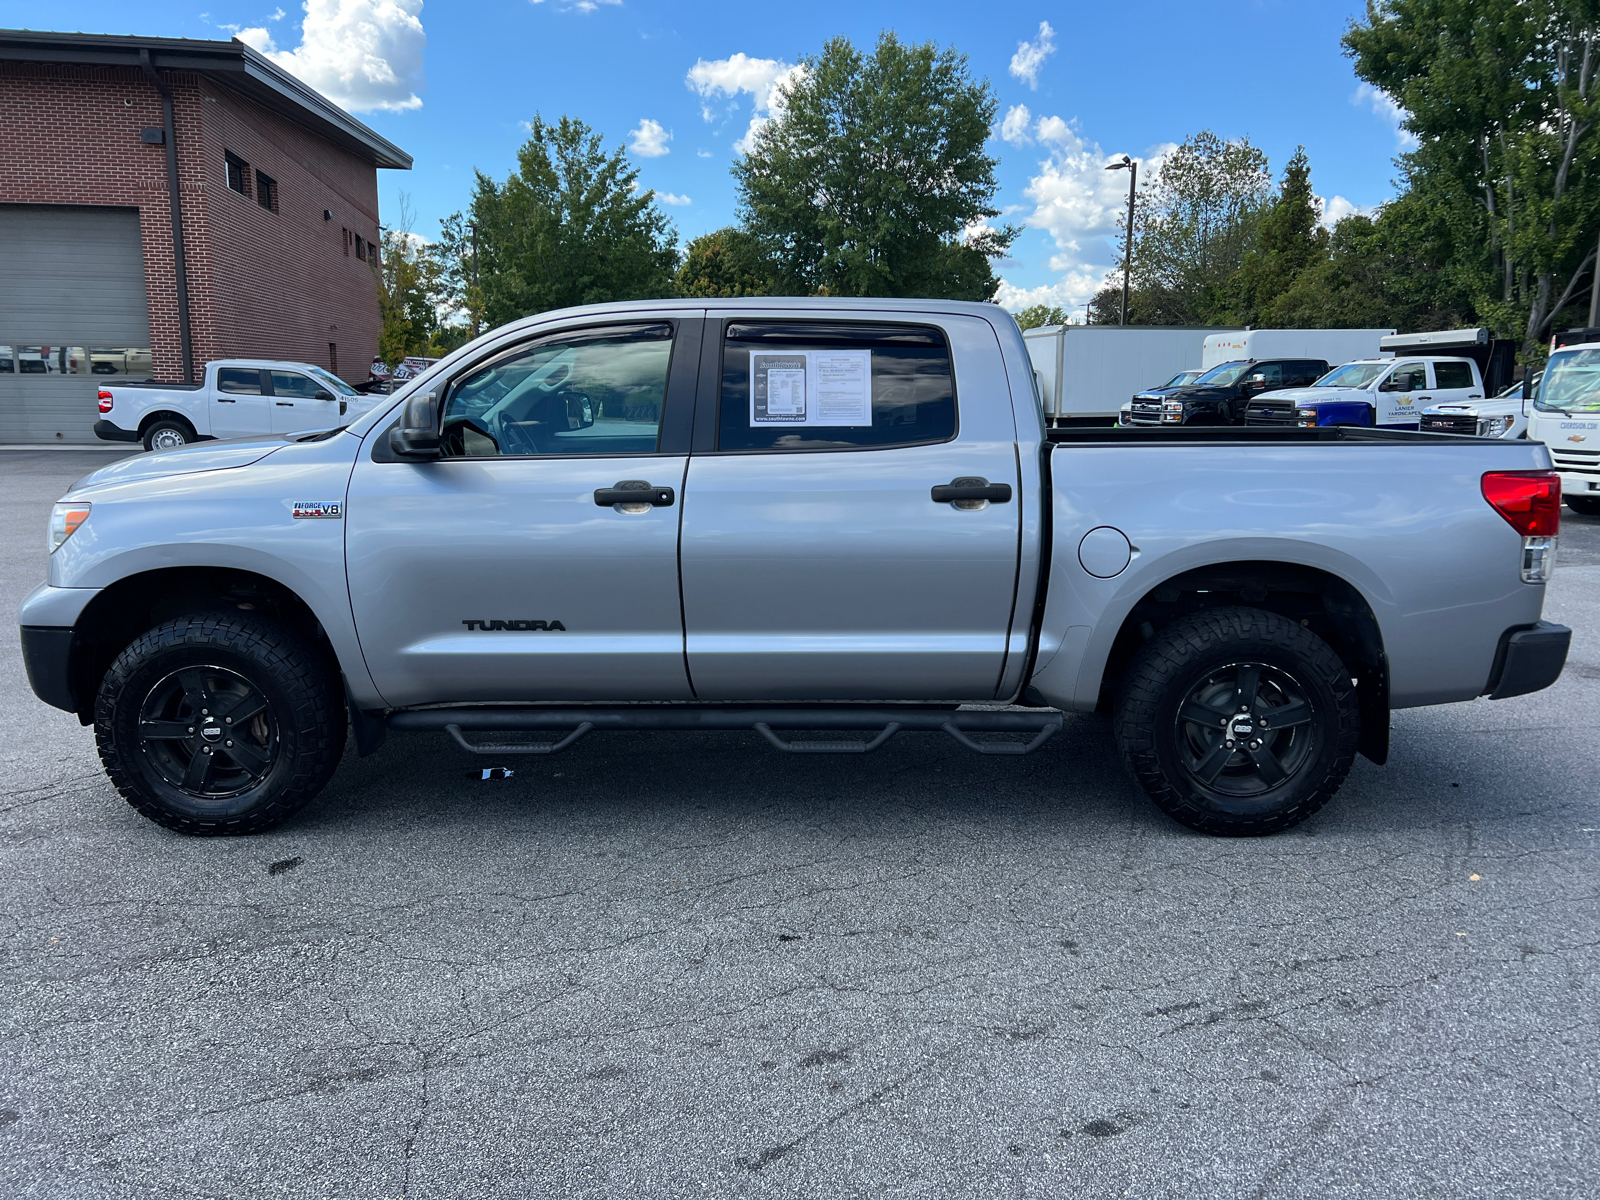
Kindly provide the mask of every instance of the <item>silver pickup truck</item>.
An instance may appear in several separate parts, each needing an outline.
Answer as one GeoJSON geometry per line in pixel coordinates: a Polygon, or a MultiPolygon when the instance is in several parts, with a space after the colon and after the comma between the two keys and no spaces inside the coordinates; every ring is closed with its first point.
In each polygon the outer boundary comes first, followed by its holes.
{"type": "Polygon", "coordinates": [[[20,618],[29,679],[40,698],[91,724],[109,778],[135,808],[166,827],[192,834],[251,834],[291,816],[329,781],[350,733],[365,756],[391,731],[443,731],[477,754],[555,753],[593,730],[756,730],[781,751],[868,752],[899,732],[942,733],[983,754],[1026,754],[1060,728],[1065,712],[1109,711],[1116,746],[1140,785],[1174,819],[1211,834],[1250,835],[1286,829],[1323,806],[1360,754],[1386,760],[1390,709],[1522,694],[1548,686],[1562,671],[1571,631],[1539,619],[1558,534],[1560,487],[1543,444],[1347,428],[1046,431],[1024,341],[1009,315],[990,305],[933,301],[764,299],[625,303],[547,313],[500,328],[449,356],[346,429],[197,445],[119,462],[80,480],[52,512],[49,581],[26,599],[20,618]]]}

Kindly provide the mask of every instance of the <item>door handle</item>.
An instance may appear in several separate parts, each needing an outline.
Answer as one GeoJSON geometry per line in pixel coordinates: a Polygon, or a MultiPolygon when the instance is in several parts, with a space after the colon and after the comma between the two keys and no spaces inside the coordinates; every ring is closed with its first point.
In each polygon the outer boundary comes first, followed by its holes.
{"type": "Polygon", "coordinates": [[[216,402],[223,403],[235,403],[234,399],[226,397],[218,397],[216,402]]]}
{"type": "Polygon", "coordinates": [[[664,507],[674,504],[675,494],[671,487],[658,487],[646,481],[620,481],[613,487],[596,489],[593,494],[595,504],[603,508],[616,505],[664,507]]]}
{"type": "Polygon", "coordinates": [[[284,407],[294,407],[293,402],[288,402],[278,401],[275,406],[284,407]]]}
{"type": "Polygon", "coordinates": [[[1002,483],[992,484],[982,477],[964,477],[953,480],[950,484],[932,486],[931,499],[937,503],[984,502],[1006,503],[1013,499],[1010,485],[1002,483]]]}

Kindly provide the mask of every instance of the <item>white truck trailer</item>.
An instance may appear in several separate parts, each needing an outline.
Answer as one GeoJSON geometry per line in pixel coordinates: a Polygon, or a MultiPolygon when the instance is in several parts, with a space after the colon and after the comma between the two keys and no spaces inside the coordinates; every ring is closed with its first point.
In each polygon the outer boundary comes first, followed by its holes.
{"type": "Polygon", "coordinates": [[[1391,329],[1249,329],[1212,332],[1205,337],[1201,351],[1201,367],[1206,370],[1227,362],[1272,359],[1318,359],[1327,361],[1333,367],[1358,360],[1379,357],[1383,339],[1396,333],[1391,329]]]}
{"type": "Polygon", "coordinates": [[[1123,405],[1137,392],[1159,386],[1183,370],[1200,367],[1204,343],[1211,337],[1239,337],[1246,331],[1214,326],[1164,326],[1056,325],[1028,330],[1022,335],[1038,380],[1047,420],[1054,426],[1114,424],[1123,405]]]}

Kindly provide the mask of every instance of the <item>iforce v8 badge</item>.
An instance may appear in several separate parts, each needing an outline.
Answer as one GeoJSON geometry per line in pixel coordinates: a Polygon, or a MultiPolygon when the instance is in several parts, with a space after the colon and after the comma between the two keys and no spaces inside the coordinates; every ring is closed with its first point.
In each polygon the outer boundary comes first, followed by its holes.
{"type": "Polygon", "coordinates": [[[307,501],[294,501],[292,514],[294,519],[342,519],[342,501],[311,502],[307,501]]]}

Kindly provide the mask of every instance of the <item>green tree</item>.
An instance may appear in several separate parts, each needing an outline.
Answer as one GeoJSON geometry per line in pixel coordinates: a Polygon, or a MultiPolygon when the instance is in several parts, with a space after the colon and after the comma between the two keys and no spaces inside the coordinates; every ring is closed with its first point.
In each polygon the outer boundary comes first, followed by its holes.
{"type": "Polygon", "coordinates": [[[469,336],[473,328],[482,329],[483,301],[481,288],[474,282],[477,259],[470,222],[459,210],[440,220],[440,235],[430,248],[436,261],[441,305],[449,315],[451,327],[458,325],[463,327],[469,336]]]}
{"type": "Polygon", "coordinates": [[[583,123],[564,116],[554,126],[536,116],[518,158],[518,168],[501,184],[478,172],[469,218],[478,225],[479,278],[484,325],[487,329],[529,314],[568,306],[670,295],[678,259],[674,227],[655,202],[654,191],[638,189],[638,170],[630,165],[622,146],[607,154],[600,136],[583,123]]]}
{"type": "Polygon", "coordinates": [[[930,43],[907,44],[885,31],[871,55],[863,55],[843,36],[828,41],[820,54],[803,60],[803,73],[786,88],[784,109],[758,131],[747,154],[733,166],[744,225],[760,240],[774,266],[773,290],[780,294],[937,297],[989,300],[999,287],[990,262],[1005,252],[1020,230],[983,224],[999,212],[994,206],[996,160],[984,152],[998,103],[987,81],[973,80],[965,56],[930,43]]]}
{"type": "Polygon", "coordinates": [[[1320,205],[1310,185],[1310,164],[1303,147],[1298,148],[1286,168],[1279,194],[1261,215],[1253,243],[1228,287],[1233,323],[1268,327],[1280,324],[1274,317],[1275,304],[1304,272],[1328,258],[1329,233],[1321,224],[1320,205]]]}
{"type": "Polygon", "coordinates": [[[1600,3],[1595,0],[1369,0],[1365,21],[1352,25],[1342,41],[1359,77],[1393,98],[1405,110],[1404,125],[1420,142],[1402,161],[1415,193],[1435,207],[1449,230],[1453,266],[1471,285],[1478,313],[1504,335],[1522,338],[1524,358],[1534,354],[1555,321],[1591,278],[1600,223],[1600,172],[1597,168],[1596,60],[1600,57],[1600,3]]]}
{"type": "Polygon", "coordinates": [[[771,294],[771,265],[766,259],[759,241],[748,231],[730,226],[698,237],[688,244],[685,259],[677,274],[676,287],[678,295],[689,297],[739,297],[771,294]]]}
{"type": "Polygon", "coordinates": [[[1019,327],[1024,331],[1041,327],[1068,324],[1067,313],[1061,307],[1039,304],[1024,309],[1014,314],[1019,327]]]}
{"type": "Polygon", "coordinates": [[[426,353],[438,323],[438,267],[426,243],[411,232],[412,218],[408,197],[400,197],[400,217],[397,227],[382,229],[381,250],[376,264],[370,263],[378,276],[380,320],[379,357],[392,366],[408,355],[426,353]]]}
{"type": "MultiPolygon", "coordinates": [[[[1141,186],[1133,243],[1129,321],[1138,324],[1204,324],[1221,320],[1231,307],[1230,284],[1256,241],[1260,219],[1274,196],[1266,155],[1245,138],[1229,142],[1207,130],[1186,139],[1141,186]]],[[[1108,279],[1089,307],[1091,323],[1116,323],[1121,313],[1121,270],[1108,279]]]]}

